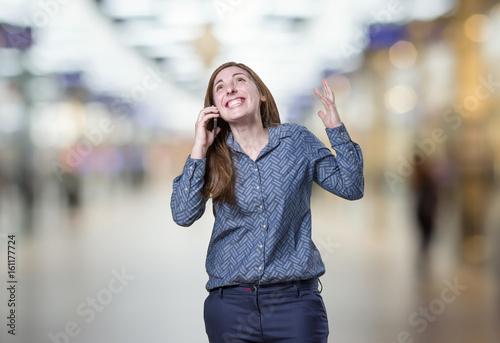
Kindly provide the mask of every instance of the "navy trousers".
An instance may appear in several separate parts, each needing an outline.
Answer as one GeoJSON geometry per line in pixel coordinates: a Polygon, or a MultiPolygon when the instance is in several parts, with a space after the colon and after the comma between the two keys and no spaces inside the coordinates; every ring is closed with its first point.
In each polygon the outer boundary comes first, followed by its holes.
{"type": "Polygon", "coordinates": [[[204,317],[206,330],[210,343],[278,343],[327,343],[329,333],[327,315],[324,303],[318,287],[318,279],[312,279],[267,285],[245,284],[237,286],[222,287],[211,290],[204,304],[204,317]]]}

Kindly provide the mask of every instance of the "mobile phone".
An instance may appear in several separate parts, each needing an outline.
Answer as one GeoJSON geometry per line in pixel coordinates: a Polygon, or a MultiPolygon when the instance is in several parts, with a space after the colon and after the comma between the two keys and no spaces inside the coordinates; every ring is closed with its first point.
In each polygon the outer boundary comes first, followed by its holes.
{"type": "Polygon", "coordinates": [[[213,128],[214,130],[214,140],[216,139],[217,131],[217,118],[214,118],[213,128]]]}

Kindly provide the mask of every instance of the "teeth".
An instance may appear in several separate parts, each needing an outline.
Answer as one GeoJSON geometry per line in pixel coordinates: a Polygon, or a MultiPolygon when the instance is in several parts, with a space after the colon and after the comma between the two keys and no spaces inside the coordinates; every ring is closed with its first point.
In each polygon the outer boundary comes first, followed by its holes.
{"type": "Polygon", "coordinates": [[[237,100],[230,101],[228,105],[228,107],[233,107],[238,105],[242,103],[242,100],[240,99],[235,99],[237,100]]]}

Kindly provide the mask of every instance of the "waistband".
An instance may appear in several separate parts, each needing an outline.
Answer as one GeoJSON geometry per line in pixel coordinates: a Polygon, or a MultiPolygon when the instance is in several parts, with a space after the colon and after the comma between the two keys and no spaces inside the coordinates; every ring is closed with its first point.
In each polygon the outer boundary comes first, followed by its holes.
{"type": "Polygon", "coordinates": [[[260,285],[255,283],[250,283],[220,287],[210,290],[210,293],[215,292],[219,293],[219,295],[226,294],[252,295],[259,294],[272,294],[294,292],[296,293],[305,290],[318,290],[318,283],[321,284],[318,278],[311,278],[313,279],[301,280],[296,280],[292,281],[260,285]]]}

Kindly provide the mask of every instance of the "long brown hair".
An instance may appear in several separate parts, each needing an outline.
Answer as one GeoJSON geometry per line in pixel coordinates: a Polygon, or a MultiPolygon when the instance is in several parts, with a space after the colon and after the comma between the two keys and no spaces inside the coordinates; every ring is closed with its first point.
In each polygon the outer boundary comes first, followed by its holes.
{"type": "MultiPolygon", "coordinates": [[[[235,190],[236,172],[235,167],[232,162],[231,157],[235,152],[225,143],[231,131],[229,124],[220,117],[218,119],[218,125],[221,129],[214,142],[208,149],[206,155],[206,161],[205,180],[204,185],[201,191],[204,198],[212,198],[213,202],[236,204],[235,190]]],[[[260,111],[263,127],[278,126],[280,123],[279,113],[276,104],[272,95],[268,88],[256,73],[249,67],[241,63],[231,62],[227,62],[218,67],[213,73],[210,78],[205,97],[204,107],[208,107],[215,104],[213,93],[213,89],[215,78],[220,71],[228,67],[238,67],[246,71],[255,83],[258,89],[259,93],[265,97],[265,101],[260,101],[260,111]]],[[[213,129],[213,123],[211,120],[207,126],[208,131],[213,129]]]]}

